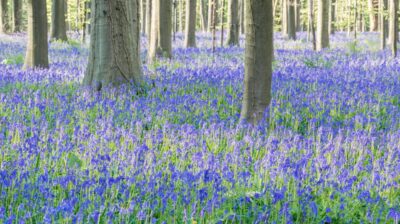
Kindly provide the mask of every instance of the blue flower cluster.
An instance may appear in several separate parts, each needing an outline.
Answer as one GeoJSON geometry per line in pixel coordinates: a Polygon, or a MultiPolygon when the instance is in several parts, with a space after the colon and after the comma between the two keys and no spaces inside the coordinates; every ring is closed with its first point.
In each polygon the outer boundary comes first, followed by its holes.
{"type": "MultiPolygon", "coordinates": [[[[276,35],[276,58],[273,77],[273,100],[266,119],[256,128],[239,123],[244,68],[243,63],[244,51],[241,47],[219,48],[212,55],[209,34],[198,35],[198,44],[202,48],[182,49],[182,34],[177,35],[173,60],[162,59],[151,65],[144,65],[145,77],[151,87],[146,92],[138,94],[133,86],[125,86],[94,93],[80,86],[87,60],[88,51],[85,46],[72,46],[61,43],[52,43],[50,49],[50,69],[22,71],[20,64],[0,63],[0,223],[288,223],[399,223],[400,217],[400,60],[390,58],[389,53],[366,50],[354,51],[342,42],[351,42],[344,34],[337,33],[331,41],[337,48],[319,53],[312,52],[304,34],[296,42],[284,40],[276,35]]],[[[23,53],[25,48],[25,35],[0,36],[0,62],[23,53]]],[[[379,40],[375,34],[362,34],[358,45],[365,46],[379,40]]]]}

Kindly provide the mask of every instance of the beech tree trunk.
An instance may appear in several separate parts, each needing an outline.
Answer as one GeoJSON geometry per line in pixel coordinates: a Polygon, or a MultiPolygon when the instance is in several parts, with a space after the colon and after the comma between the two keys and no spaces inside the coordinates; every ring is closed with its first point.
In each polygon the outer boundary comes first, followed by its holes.
{"type": "Polygon", "coordinates": [[[172,4],[171,0],[159,0],[160,7],[159,8],[159,44],[161,56],[163,56],[169,58],[172,56],[172,4]]]}
{"type": "Polygon", "coordinates": [[[378,20],[379,20],[378,16],[379,0],[368,0],[369,7],[370,13],[370,30],[371,32],[379,30],[378,29],[378,20]]]}
{"type": "Polygon", "coordinates": [[[186,5],[186,18],[185,37],[185,47],[189,48],[190,47],[196,47],[196,35],[195,37],[196,31],[196,0],[187,0],[186,5]]]}
{"type": "Polygon", "coordinates": [[[52,40],[56,40],[67,41],[66,28],[66,18],[65,16],[66,12],[65,7],[64,0],[53,0],[52,3],[52,17],[51,15],[52,20],[51,33],[51,38],[52,40]]]}
{"type": "Polygon", "coordinates": [[[0,33],[7,33],[9,30],[8,11],[7,8],[7,0],[0,0],[0,33]]]}
{"type": "Polygon", "coordinates": [[[208,7],[208,24],[209,32],[213,30],[212,29],[213,23],[218,24],[218,18],[217,14],[218,4],[218,0],[209,0],[208,7]],[[213,14],[212,10],[213,12],[212,6],[214,9],[214,21],[212,21],[213,14]]]}
{"type": "Polygon", "coordinates": [[[140,12],[141,18],[141,33],[145,34],[146,32],[146,14],[147,0],[141,0],[141,14],[140,12]]]}
{"type": "Polygon", "coordinates": [[[26,55],[24,65],[24,69],[37,68],[46,68],[49,66],[48,57],[48,28],[47,21],[46,0],[28,0],[27,3],[28,25],[28,41],[26,55]]]}
{"type": "Polygon", "coordinates": [[[147,4],[146,11],[146,28],[147,40],[150,41],[151,30],[152,20],[152,8],[155,7],[151,4],[153,4],[153,0],[145,0],[147,1],[146,4],[147,4]]]}
{"type": "Polygon", "coordinates": [[[273,48],[273,20],[272,1],[268,0],[246,0],[246,28],[245,65],[244,93],[242,105],[241,119],[246,121],[254,125],[258,124],[263,119],[266,108],[270,105],[271,99],[272,68],[273,48]]]}
{"type": "Polygon", "coordinates": [[[99,91],[104,87],[110,85],[117,85],[123,83],[131,83],[140,86],[142,82],[142,76],[139,50],[140,42],[140,5],[139,0],[115,0],[111,1],[97,0],[93,0],[92,5],[92,27],[89,60],[83,83],[87,86],[91,86],[99,91]]]}
{"type": "Polygon", "coordinates": [[[327,0],[319,0],[318,11],[318,16],[317,37],[317,50],[319,51],[325,48],[329,48],[329,5],[327,0]]]}
{"type": "Polygon", "coordinates": [[[283,38],[288,36],[288,8],[287,4],[289,0],[281,0],[282,4],[281,15],[281,30],[283,38]]]}
{"type": "Polygon", "coordinates": [[[21,0],[13,0],[13,17],[14,21],[13,28],[13,32],[21,32],[22,30],[22,4],[21,0]]]}
{"type": "Polygon", "coordinates": [[[240,20],[240,34],[244,34],[245,32],[245,22],[244,24],[245,17],[244,13],[245,9],[244,11],[245,5],[245,0],[239,0],[239,4],[240,20]]]}
{"type": "Polygon", "coordinates": [[[398,31],[398,13],[397,15],[398,7],[398,0],[391,0],[390,12],[390,16],[389,35],[391,49],[392,55],[394,57],[398,56],[397,55],[397,51],[398,31]]]}
{"type": "Polygon", "coordinates": [[[228,11],[229,16],[228,20],[229,28],[228,35],[227,44],[231,46],[234,45],[239,45],[239,19],[238,12],[239,14],[238,5],[238,0],[229,0],[229,4],[228,11]]]}
{"type": "Polygon", "coordinates": [[[208,29],[208,1],[206,0],[200,0],[200,12],[202,28],[203,31],[207,31],[208,29]]]}
{"type": "Polygon", "coordinates": [[[287,0],[288,11],[287,18],[287,24],[288,34],[288,38],[292,40],[296,40],[296,21],[295,4],[295,0],[287,0]]]}
{"type": "Polygon", "coordinates": [[[388,5],[388,0],[380,0],[380,23],[381,31],[380,35],[381,43],[381,48],[383,51],[386,47],[386,39],[388,35],[388,24],[387,19],[385,15],[387,11],[388,5]]]}
{"type": "Polygon", "coordinates": [[[336,22],[336,0],[331,0],[330,15],[330,22],[329,25],[330,23],[329,31],[330,29],[329,33],[331,34],[334,34],[336,30],[335,24],[336,22]]]}

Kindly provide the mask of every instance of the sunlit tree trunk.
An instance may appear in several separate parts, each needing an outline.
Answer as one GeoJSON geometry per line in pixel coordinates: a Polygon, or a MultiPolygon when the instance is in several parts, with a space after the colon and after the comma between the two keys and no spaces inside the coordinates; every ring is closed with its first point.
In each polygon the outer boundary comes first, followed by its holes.
{"type": "Polygon", "coordinates": [[[380,23],[381,31],[380,35],[381,43],[381,48],[383,51],[386,47],[386,40],[388,33],[388,26],[387,19],[385,15],[387,11],[388,1],[389,0],[380,0],[380,5],[379,3],[380,9],[380,23]]]}
{"type": "Polygon", "coordinates": [[[155,7],[151,4],[153,4],[153,0],[145,0],[147,1],[146,4],[147,4],[146,11],[146,32],[148,41],[150,41],[151,30],[152,18],[152,8],[155,7]]]}
{"type": "Polygon", "coordinates": [[[398,56],[397,55],[397,51],[398,31],[398,13],[397,15],[398,7],[398,0],[391,0],[390,12],[390,16],[389,35],[391,49],[392,55],[394,57],[398,56]]]}
{"type": "Polygon", "coordinates": [[[28,41],[25,60],[24,65],[24,69],[35,68],[46,68],[49,66],[48,57],[48,28],[47,21],[46,0],[28,0],[27,4],[28,24],[28,41]]]}
{"type": "Polygon", "coordinates": [[[288,35],[288,4],[287,6],[288,0],[281,0],[282,4],[280,5],[282,6],[281,13],[281,19],[282,17],[281,26],[282,26],[281,29],[282,35],[283,37],[287,37],[288,35]]]}
{"type": "Polygon", "coordinates": [[[370,13],[370,17],[369,15],[370,21],[370,31],[377,31],[378,29],[378,12],[379,0],[368,0],[369,7],[370,13]]]}
{"type": "Polygon", "coordinates": [[[334,34],[336,30],[335,24],[336,22],[336,0],[331,0],[330,13],[330,21],[329,25],[330,23],[329,32],[330,34],[334,34]]]}
{"type": "Polygon", "coordinates": [[[239,0],[239,6],[240,22],[240,34],[244,34],[245,26],[244,20],[245,20],[244,10],[245,6],[245,0],[239,0]]]}
{"type": "Polygon", "coordinates": [[[87,86],[91,86],[99,91],[104,87],[110,85],[116,85],[124,83],[130,83],[139,86],[142,82],[142,77],[140,57],[139,53],[140,39],[140,5],[139,0],[115,0],[111,1],[97,0],[93,0],[92,7],[92,27],[89,60],[83,83],[87,86]]]}
{"type": "Polygon", "coordinates": [[[242,105],[241,119],[255,125],[261,121],[264,116],[265,109],[270,105],[271,99],[272,67],[272,60],[273,56],[272,52],[273,46],[273,22],[272,1],[266,0],[246,0],[246,28],[245,65],[244,93],[242,105]]]}
{"type": "Polygon", "coordinates": [[[141,0],[141,33],[145,34],[146,32],[146,24],[147,26],[146,19],[146,14],[147,0],[141,0]]]}
{"type": "Polygon", "coordinates": [[[318,11],[318,16],[317,37],[317,50],[319,51],[325,48],[329,48],[329,4],[328,0],[319,0],[318,11]]]}
{"type": "Polygon", "coordinates": [[[152,19],[150,40],[149,53],[149,62],[153,62],[157,57],[165,57],[170,58],[172,55],[172,11],[172,7],[171,0],[153,0],[152,6],[152,19]]]}
{"type": "Polygon", "coordinates": [[[200,0],[200,13],[202,28],[203,31],[207,31],[208,29],[208,7],[207,0],[200,0]]]}
{"type": "Polygon", "coordinates": [[[186,5],[186,18],[185,37],[185,47],[196,47],[196,35],[195,37],[196,31],[196,0],[187,0],[186,5]]]}
{"type": "Polygon", "coordinates": [[[7,0],[0,0],[0,33],[5,33],[9,31],[9,26],[7,4],[7,0]]]}
{"type": "Polygon", "coordinates": [[[228,36],[227,43],[229,45],[239,45],[239,23],[238,12],[239,14],[238,5],[238,0],[229,0],[229,6],[228,10],[229,18],[228,22],[229,26],[228,36]]]}
{"type": "Polygon", "coordinates": [[[13,28],[13,32],[21,32],[22,30],[22,4],[21,0],[13,0],[13,22],[14,20],[13,28]]]}
{"type": "Polygon", "coordinates": [[[51,38],[52,40],[56,40],[67,41],[65,14],[65,8],[64,0],[53,0],[52,3],[52,13],[51,17],[52,19],[51,34],[51,38]]]}

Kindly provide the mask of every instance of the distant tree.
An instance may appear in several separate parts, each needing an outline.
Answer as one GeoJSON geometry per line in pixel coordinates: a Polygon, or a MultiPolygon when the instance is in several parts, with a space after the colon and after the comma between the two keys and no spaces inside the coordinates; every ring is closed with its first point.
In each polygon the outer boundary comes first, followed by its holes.
{"type": "Polygon", "coordinates": [[[105,86],[110,85],[117,85],[123,83],[131,83],[137,86],[141,85],[142,81],[142,74],[139,50],[140,42],[140,5],[139,0],[114,0],[110,1],[98,0],[93,0],[92,5],[92,26],[89,61],[83,82],[84,85],[93,87],[99,91],[105,86]]]}
{"type": "Polygon", "coordinates": [[[295,11],[296,5],[296,1],[294,0],[287,0],[286,4],[287,4],[288,9],[287,18],[287,22],[288,38],[292,40],[296,40],[296,15],[295,11]]]}
{"type": "Polygon", "coordinates": [[[370,13],[369,17],[370,19],[370,31],[377,31],[378,29],[378,20],[379,20],[378,16],[379,0],[368,0],[369,9],[370,13]]]}
{"type": "Polygon", "coordinates": [[[208,7],[208,26],[209,32],[212,31],[213,24],[217,25],[218,23],[217,8],[218,10],[218,0],[209,0],[208,7]],[[213,19],[214,16],[214,21],[213,19]]]}
{"type": "Polygon", "coordinates": [[[316,47],[318,51],[319,51],[325,48],[329,48],[329,4],[328,0],[319,0],[318,11],[318,16],[317,37],[317,45],[316,47]]]}
{"type": "Polygon", "coordinates": [[[289,0],[281,0],[281,30],[282,36],[287,37],[288,35],[288,4],[287,4],[289,0]]]}
{"type": "Polygon", "coordinates": [[[146,31],[148,42],[150,39],[151,32],[152,16],[152,8],[155,7],[151,4],[153,4],[153,0],[145,0],[147,1],[146,4],[147,4],[146,9],[146,31]]]}
{"type": "Polygon", "coordinates": [[[398,0],[391,0],[390,15],[390,19],[389,34],[390,44],[393,58],[397,56],[397,51],[398,31],[398,0]]]}
{"type": "Polygon", "coordinates": [[[196,0],[187,0],[186,5],[186,18],[185,37],[185,47],[196,47],[196,35],[195,37],[196,31],[196,0]]]}
{"type": "Polygon", "coordinates": [[[154,61],[157,56],[170,58],[172,55],[172,4],[171,0],[153,0],[152,5],[152,19],[150,41],[148,57],[150,63],[154,61]]]}
{"type": "Polygon", "coordinates": [[[383,51],[386,47],[386,39],[388,35],[388,23],[386,15],[387,10],[388,6],[388,0],[380,0],[380,5],[379,3],[380,11],[380,22],[381,32],[380,36],[381,42],[381,48],[383,51]]]}
{"type": "Polygon", "coordinates": [[[5,33],[9,31],[8,11],[8,1],[6,0],[0,0],[0,33],[5,33]]]}
{"type": "Polygon", "coordinates": [[[46,0],[27,0],[28,24],[28,42],[25,59],[24,66],[25,69],[32,68],[47,68],[49,64],[48,61],[48,28],[47,21],[46,0]]]}
{"type": "Polygon", "coordinates": [[[245,66],[244,92],[241,115],[241,119],[253,124],[258,124],[263,117],[266,109],[270,104],[271,100],[272,66],[272,60],[273,56],[272,52],[273,44],[273,21],[272,0],[247,0],[245,9],[246,21],[246,29],[245,66]]]}
{"type": "Polygon", "coordinates": [[[52,13],[51,20],[52,18],[51,35],[51,39],[54,40],[66,41],[68,40],[66,32],[66,20],[65,16],[66,12],[64,1],[65,0],[52,0],[52,13]]]}
{"type": "Polygon", "coordinates": [[[13,32],[21,32],[22,30],[22,1],[20,0],[13,0],[13,32]]]}
{"type": "Polygon", "coordinates": [[[208,30],[208,0],[200,0],[200,18],[203,32],[208,30]]]}
{"type": "Polygon", "coordinates": [[[239,45],[239,15],[238,0],[229,0],[228,15],[229,15],[228,20],[229,29],[228,34],[227,44],[232,46],[233,45],[239,45]]]}
{"type": "Polygon", "coordinates": [[[145,34],[146,32],[146,13],[147,1],[145,0],[141,0],[141,13],[140,11],[141,19],[141,33],[145,34]]]}
{"type": "Polygon", "coordinates": [[[331,0],[330,9],[330,20],[329,25],[330,23],[329,32],[330,34],[334,34],[336,30],[335,24],[336,20],[336,0],[331,0]]]}
{"type": "Polygon", "coordinates": [[[245,9],[244,11],[245,5],[244,7],[245,3],[244,5],[245,0],[239,0],[239,12],[240,20],[239,18],[240,28],[240,34],[244,34],[245,30],[244,17],[245,17],[244,13],[245,9]]]}

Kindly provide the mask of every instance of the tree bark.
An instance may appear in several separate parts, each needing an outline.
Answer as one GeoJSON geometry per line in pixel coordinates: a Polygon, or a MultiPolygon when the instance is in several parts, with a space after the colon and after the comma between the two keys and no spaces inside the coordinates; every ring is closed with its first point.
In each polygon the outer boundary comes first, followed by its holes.
{"type": "Polygon", "coordinates": [[[242,104],[241,119],[255,125],[263,119],[266,108],[270,105],[271,99],[272,69],[272,60],[273,56],[272,52],[273,46],[273,22],[272,1],[266,0],[246,0],[246,36],[245,59],[244,95],[242,104]]]}
{"type": "Polygon", "coordinates": [[[116,85],[124,83],[131,83],[140,86],[142,82],[142,74],[139,50],[140,42],[140,5],[139,0],[116,0],[110,1],[98,0],[94,0],[92,4],[92,27],[89,60],[83,83],[87,86],[91,86],[99,91],[104,87],[110,85],[116,85]]]}
{"type": "Polygon", "coordinates": [[[329,5],[327,0],[319,0],[318,11],[318,17],[317,38],[317,51],[319,51],[325,48],[329,48],[329,5]]]}
{"type": "Polygon", "coordinates": [[[180,4],[179,5],[179,22],[180,20],[179,27],[179,31],[182,32],[184,31],[185,24],[184,21],[185,21],[184,14],[184,0],[179,0],[180,4]]]}
{"type": "Polygon", "coordinates": [[[0,0],[0,33],[7,33],[9,30],[8,11],[7,0],[0,0]]]}
{"type": "Polygon", "coordinates": [[[203,31],[207,31],[208,29],[208,7],[207,0],[200,0],[200,12],[202,28],[203,31]]]}
{"type": "Polygon", "coordinates": [[[149,40],[148,59],[149,63],[150,63],[154,62],[157,56],[158,52],[158,47],[159,31],[158,26],[159,28],[159,0],[151,0],[152,4],[151,11],[152,14],[151,19],[151,30],[149,40]]]}
{"type": "Polygon", "coordinates": [[[336,22],[336,0],[331,0],[330,15],[330,22],[329,25],[330,23],[329,31],[330,29],[329,33],[331,34],[334,34],[336,30],[335,24],[336,22]]]}
{"type": "Polygon", "coordinates": [[[301,2],[300,0],[296,0],[295,3],[296,3],[295,8],[295,17],[296,31],[302,31],[301,16],[301,2]]]}
{"type": "Polygon", "coordinates": [[[52,20],[51,33],[51,38],[52,40],[56,40],[67,41],[65,14],[65,7],[64,0],[53,0],[52,3],[52,17],[51,15],[52,20]]]}
{"type": "Polygon", "coordinates": [[[209,0],[209,4],[208,19],[208,25],[209,31],[213,31],[212,30],[213,23],[218,24],[218,18],[217,14],[218,4],[218,0],[209,0]],[[212,21],[212,17],[214,17],[214,21],[212,21]],[[214,12],[213,12],[212,8],[213,7],[214,7],[214,12]],[[215,14],[214,16],[212,15],[213,13],[215,14]],[[213,4],[213,6],[211,5],[213,4]]]}
{"type": "Polygon", "coordinates": [[[13,20],[14,18],[13,30],[14,34],[16,32],[21,32],[22,30],[22,4],[21,0],[13,0],[13,20]]]}
{"type": "Polygon", "coordinates": [[[196,47],[196,35],[195,37],[196,31],[196,0],[187,0],[186,5],[186,18],[185,37],[185,47],[189,48],[190,47],[196,47]]]}
{"type": "Polygon", "coordinates": [[[239,14],[238,5],[238,0],[229,0],[228,15],[229,13],[229,22],[228,20],[229,28],[228,35],[227,44],[231,46],[234,45],[239,45],[239,25],[238,12],[239,14]]]}
{"type": "Polygon", "coordinates": [[[387,11],[388,5],[388,0],[380,0],[380,23],[381,31],[380,35],[381,43],[381,48],[383,51],[386,47],[386,40],[388,32],[387,33],[388,27],[388,25],[386,16],[385,16],[387,11]]]}
{"type": "Polygon", "coordinates": [[[146,14],[147,0],[141,0],[141,15],[140,13],[141,17],[141,33],[145,34],[146,32],[146,24],[147,26],[146,19],[146,14]]]}
{"type": "Polygon", "coordinates": [[[394,57],[398,56],[397,55],[397,51],[398,31],[398,13],[397,15],[398,7],[398,0],[391,0],[390,12],[390,16],[389,35],[391,49],[392,55],[394,57]]]}
{"type": "Polygon", "coordinates": [[[377,31],[378,29],[378,20],[379,20],[378,16],[379,0],[368,0],[369,7],[370,13],[370,31],[377,31]]]}
{"type": "Polygon", "coordinates": [[[160,53],[165,57],[170,58],[172,55],[172,4],[171,0],[159,0],[159,28],[158,26],[159,32],[159,41],[160,53]]]}
{"type": "Polygon", "coordinates": [[[224,41],[224,25],[225,19],[224,21],[225,9],[224,11],[225,7],[225,0],[220,0],[222,1],[221,4],[222,5],[221,8],[221,16],[220,14],[221,18],[220,17],[221,25],[221,37],[220,46],[223,47],[224,41]]]}
{"type": "Polygon", "coordinates": [[[296,21],[295,4],[295,0],[287,0],[288,11],[287,18],[288,37],[288,38],[292,40],[296,40],[296,21]]]}
{"type": "Polygon", "coordinates": [[[281,0],[282,4],[281,15],[281,26],[282,24],[281,30],[283,38],[288,36],[288,5],[287,7],[288,0],[281,0]]]}
{"type": "Polygon", "coordinates": [[[148,41],[150,41],[151,32],[152,16],[152,8],[155,7],[151,4],[153,4],[153,0],[147,0],[146,15],[146,32],[148,41]]]}
{"type": "Polygon", "coordinates": [[[239,4],[240,20],[240,34],[244,34],[245,32],[245,21],[244,23],[245,17],[244,13],[245,9],[244,11],[245,5],[245,0],[239,0],[239,4]]]}
{"type": "Polygon", "coordinates": [[[37,68],[46,68],[49,66],[48,57],[48,28],[47,21],[46,0],[28,0],[27,15],[28,13],[28,41],[26,55],[24,65],[24,69],[37,68]]]}

